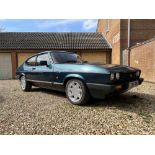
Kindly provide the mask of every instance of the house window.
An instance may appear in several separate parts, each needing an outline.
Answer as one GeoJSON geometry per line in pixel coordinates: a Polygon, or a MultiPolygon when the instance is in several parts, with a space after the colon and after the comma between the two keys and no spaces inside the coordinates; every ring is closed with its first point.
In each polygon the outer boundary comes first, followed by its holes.
{"type": "Polygon", "coordinates": [[[105,29],[107,33],[109,30],[109,20],[107,18],[105,21],[105,29]]]}

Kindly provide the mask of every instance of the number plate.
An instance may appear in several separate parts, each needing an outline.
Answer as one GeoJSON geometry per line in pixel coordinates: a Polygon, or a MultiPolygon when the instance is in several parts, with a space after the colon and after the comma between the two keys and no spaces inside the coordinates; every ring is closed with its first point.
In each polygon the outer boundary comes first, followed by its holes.
{"type": "Polygon", "coordinates": [[[139,86],[139,82],[137,81],[132,81],[134,82],[129,82],[129,89],[137,86],[138,84],[139,86]]]}

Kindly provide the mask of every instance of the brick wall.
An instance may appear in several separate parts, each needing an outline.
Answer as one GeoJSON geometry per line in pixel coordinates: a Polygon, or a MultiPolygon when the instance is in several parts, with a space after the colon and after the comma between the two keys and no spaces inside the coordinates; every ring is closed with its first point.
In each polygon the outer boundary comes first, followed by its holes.
{"type": "Polygon", "coordinates": [[[135,45],[137,43],[142,42],[154,37],[155,35],[155,19],[132,19],[131,22],[131,46],[135,45]]]}
{"type": "Polygon", "coordinates": [[[142,71],[142,77],[144,77],[145,81],[155,82],[155,38],[152,39],[147,41],[146,41],[136,46],[133,46],[130,50],[130,66],[133,67],[140,68],[142,71]]]}
{"type": "MultiPolygon", "coordinates": [[[[123,50],[125,50],[128,46],[128,19],[109,19],[109,31],[106,31],[106,26],[105,28],[106,23],[106,19],[100,19],[98,23],[98,26],[97,31],[99,32],[103,32],[108,41],[111,43],[112,47],[112,63],[117,64],[119,64],[123,62],[123,58],[122,60],[123,54],[123,50]]],[[[142,42],[151,38],[155,36],[155,19],[131,19],[130,22],[130,47],[135,45],[138,43],[142,42]]]]}
{"type": "Polygon", "coordinates": [[[120,19],[109,19],[108,22],[109,27],[107,32],[106,29],[106,19],[101,19],[98,21],[98,25],[97,32],[102,32],[106,38],[110,43],[112,46],[112,63],[115,64],[120,64],[120,19]]]}

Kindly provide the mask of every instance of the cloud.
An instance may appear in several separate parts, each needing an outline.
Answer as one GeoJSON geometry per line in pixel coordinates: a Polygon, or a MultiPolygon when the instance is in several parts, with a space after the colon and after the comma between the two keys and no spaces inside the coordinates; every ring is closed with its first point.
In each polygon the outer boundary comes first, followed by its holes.
{"type": "Polygon", "coordinates": [[[85,30],[89,30],[94,28],[97,27],[97,20],[93,20],[89,19],[90,20],[85,20],[83,23],[83,29],[85,30]]]}
{"type": "Polygon", "coordinates": [[[68,24],[73,24],[74,23],[83,21],[84,20],[76,19],[64,19],[60,20],[46,20],[42,22],[38,25],[38,28],[42,28],[40,29],[45,28],[43,29],[54,27],[60,26],[64,26],[68,24]]]}

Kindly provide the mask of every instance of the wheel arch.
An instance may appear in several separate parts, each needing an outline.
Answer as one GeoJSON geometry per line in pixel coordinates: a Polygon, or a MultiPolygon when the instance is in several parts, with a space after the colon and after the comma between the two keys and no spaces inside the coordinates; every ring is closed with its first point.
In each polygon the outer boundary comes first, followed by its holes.
{"type": "Polygon", "coordinates": [[[66,76],[63,82],[63,85],[66,86],[66,83],[71,79],[76,79],[81,80],[85,85],[86,83],[86,81],[84,77],[80,75],[76,74],[70,74],[66,76]]]}
{"type": "Polygon", "coordinates": [[[26,74],[22,73],[19,75],[19,80],[22,76],[26,76],[24,75],[26,74]]]}

